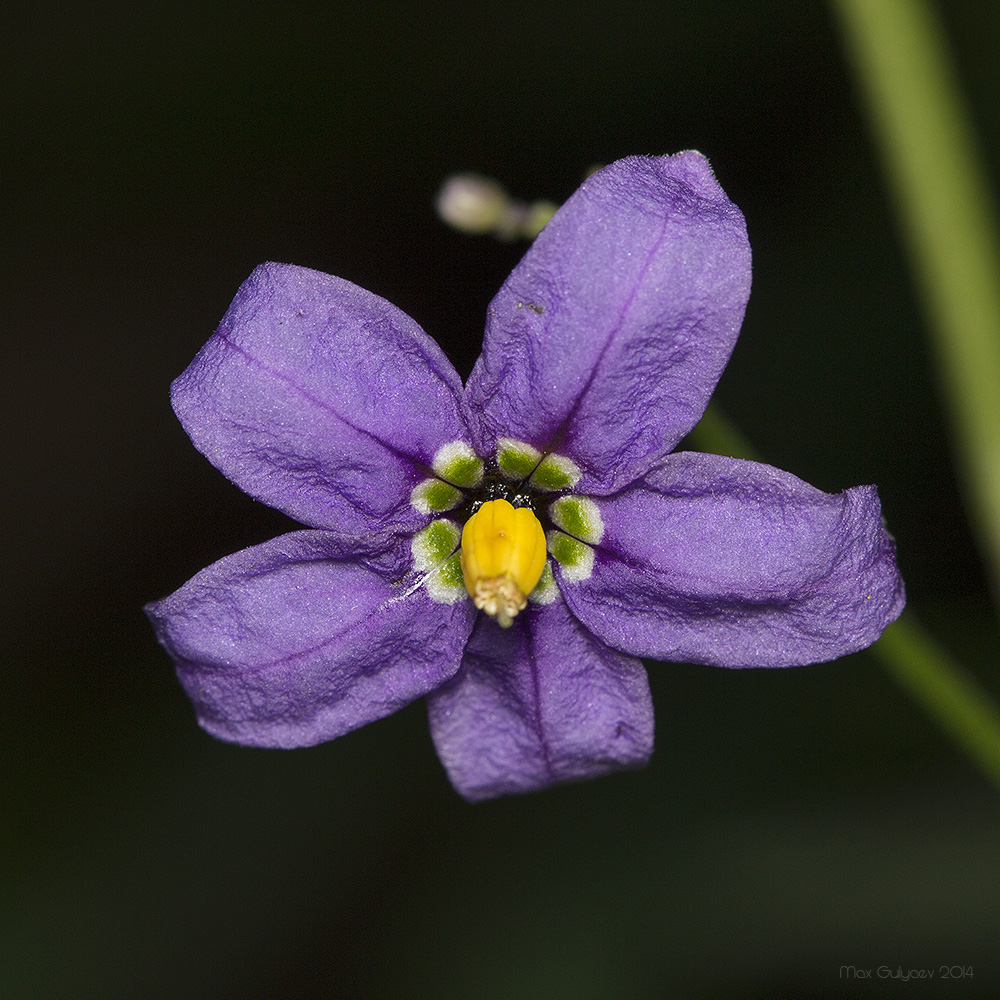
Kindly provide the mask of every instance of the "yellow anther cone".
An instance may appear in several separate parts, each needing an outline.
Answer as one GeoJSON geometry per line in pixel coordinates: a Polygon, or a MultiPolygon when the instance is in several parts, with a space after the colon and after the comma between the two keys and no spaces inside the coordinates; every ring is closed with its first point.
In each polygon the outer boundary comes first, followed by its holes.
{"type": "Polygon", "coordinates": [[[508,501],[501,499],[485,502],[466,523],[462,535],[461,562],[465,586],[477,607],[494,617],[503,626],[509,626],[517,613],[525,607],[528,594],[534,589],[544,569],[546,557],[546,542],[541,524],[529,508],[514,508],[508,501]]]}

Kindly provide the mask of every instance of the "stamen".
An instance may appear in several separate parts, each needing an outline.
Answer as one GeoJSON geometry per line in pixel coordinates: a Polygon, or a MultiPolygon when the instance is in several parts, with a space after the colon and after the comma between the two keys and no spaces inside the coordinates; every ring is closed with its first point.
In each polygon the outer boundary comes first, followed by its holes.
{"type": "Polygon", "coordinates": [[[505,499],[485,502],[466,523],[462,533],[461,565],[466,589],[477,607],[493,617],[502,627],[509,627],[516,615],[526,606],[527,596],[537,584],[546,564],[546,540],[541,524],[529,508],[523,507],[516,508],[505,499]]]}
{"type": "Polygon", "coordinates": [[[475,606],[497,620],[502,627],[510,627],[514,618],[527,604],[527,599],[513,580],[505,576],[478,580],[475,584],[472,596],[475,606]]]}

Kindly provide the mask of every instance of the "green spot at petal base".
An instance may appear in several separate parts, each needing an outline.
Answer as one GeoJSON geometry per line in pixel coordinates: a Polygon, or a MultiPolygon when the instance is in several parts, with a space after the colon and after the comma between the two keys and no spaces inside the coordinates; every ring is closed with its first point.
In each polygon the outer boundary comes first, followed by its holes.
{"type": "Polygon", "coordinates": [[[464,579],[461,564],[461,557],[460,552],[456,552],[443,563],[440,568],[439,575],[442,583],[450,588],[456,588],[465,593],[464,579]]]}
{"type": "Polygon", "coordinates": [[[577,582],[587,579],[593,574],[594,550],[588,545],[576,538],[557,530],[553,530],[547,535],[548,548],[553,558],[560,563],[566,582],[577,582]]]}
{"type": "Polygon", "coordinates": [[[469,599],[465,588],[460,561],[460,552],[455,552],[426,577],[424,582],[427,590],[428,596],[437,603],[446,604],[454,604],[464,599],[469,599]]]}
{"type": "Polygon", "coordinates": [[[426,479],[415,487],[411,495],[411,502],[415,508],[423,513],[432,513],[445,511],[453,508],[461,502],[463,495],[461,491],[450,484],[438,479],[426,479]]]}
{"type": "Polygon", "coordinates": [[[440,447],[434,457],[432,467],[435,473],[442,479],[455,486],[467,488],[476,486],[481,482],[483,475],[483,462],[467,444],[461,441],[454,441],[440,447]]]}
{"type": "Polygon", "coordinates": [[[604,532],[603,521],[596,503],[589,498],[581,496],[567,496],[557,500],[550,505],[549,514],[553,522],[567,533],[590,544],[599,544],[604,532]]]}
{"type": "Polygon", "coordinates": [[[553,532],[550,541],[550,550],[553,557],[564,567],[576,565],[584,560],[587,546],[579,540],[561,532],[553,532]]]}
{"type": "Polygon", "coordinates": [[[578,466],[569,458],[555,454],[549,454],[541,462],[530,477],[529,484],[537,489],[545,491],[556,491],[570,488],[578,482],[581,474],[578,466]]]}
{"type": "Polygon", "coordinates": [[[446,519],[440,519],[433,522],[413,536],[411,546],[415,568],[423,572],[427,572],[437,567],[455,551],[460,539],[460,530],[457,524],[446,519]]]}
{"type": "Polygon", "coordinates": [[[529,444],[511,439],[504,438],[499,440],[497,451],[497,462],[503,476],[509,480],[516,481],[521,481],[529,477],[536,468],[541,460],[541,453],[529,444]]]}
{"type": "Polygon", "coordinates": [[[469,458],[463,457],[455,458],[442,469],[443,477],[449,482],[461,486],[470,487],[476,485],[482,479],[483,465],[480,459],[474,456],[469,458]]]}

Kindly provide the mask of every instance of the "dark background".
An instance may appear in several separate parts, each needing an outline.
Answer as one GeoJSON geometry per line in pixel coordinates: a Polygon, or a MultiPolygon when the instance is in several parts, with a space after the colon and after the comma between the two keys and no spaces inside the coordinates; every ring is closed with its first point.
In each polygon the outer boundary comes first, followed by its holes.
{"type": "MultiPolygon", "coordinates": [[[[830,491],[877,481],[909,588],[910,608],[998,696],[998,634],[957,488],[931,351],[885,189],[827,6],[807,0],[525,3],[230,6],[37,5],[7,16],[0,77],[3,106],[3,514],[0,799],[0,996],[14,998],[587,998],[997,995],[999,800],[971,764],[867,654],[797,670],[733,672],[691,665],[651,664],[658,747],[647,771],[470,807],[452,792],[432,751],[422,704],[318,749],[245,751],[204,735],[140,609],[215,559],[289,529],[290,521],[243,496],[195,452],[169,409],[168,388],[215,327],[240,283],[261,260],[289,261],[339,274],[395,302],[438,338],[465,376],[478,352],[486,305],[525,248],[452,234],[432,214],[432,197],[445,174],[470,168],[496,176],[519,197],[565,199],[590,166],[630,154],[702,149],[747,219],[755,260],[754,289],[742,337],[715,398],[768,460],[830,491]],[[877,980],[877,967],[939,969],[972,965],[974,978],[948,984],[877,980]],[[847,983],[840,966],[876,969],[871,983],[847,983]]],[[[995,184],[1000,152],[1000,15],[987,0],[949,0],[940,10],[995,184]]]]}

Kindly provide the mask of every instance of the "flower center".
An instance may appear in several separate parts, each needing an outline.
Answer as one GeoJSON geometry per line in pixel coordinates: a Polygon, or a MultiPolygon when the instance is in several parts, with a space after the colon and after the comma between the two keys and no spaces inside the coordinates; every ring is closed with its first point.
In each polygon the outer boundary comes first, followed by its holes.
{"type": "Polygon", "coordinates": [[[573,491],[582,473],[568,456],[542,452],[528,443],[501,437],[494,457],[484,461],[462,440],[439,446],[430,465],[433,475],[418,482],[411,492],[411,506],[432,518],[410,541],[414,567],[433,602],[454,603],[471,598],[476,606],[507,628],[528,601],[542,605],[554,602],[559,594],[551,562],[559,563],[562,582],[572,584],[588,579],[594,570],[594,548],[603,536],[603,521],[595,500],[573,491]]]}
{"type": "Polygon", "coordinates": [[[536,586],[546,565],[546,540],[541,524],[530,508],[515,507],[504,498],[484,502],[467,521],[462,532],[461,551],[461,565],[465,586],[475,605],[495,619],[502,627],[509,627],[517,614],[526,606],[527,596],[536,586]]]}

